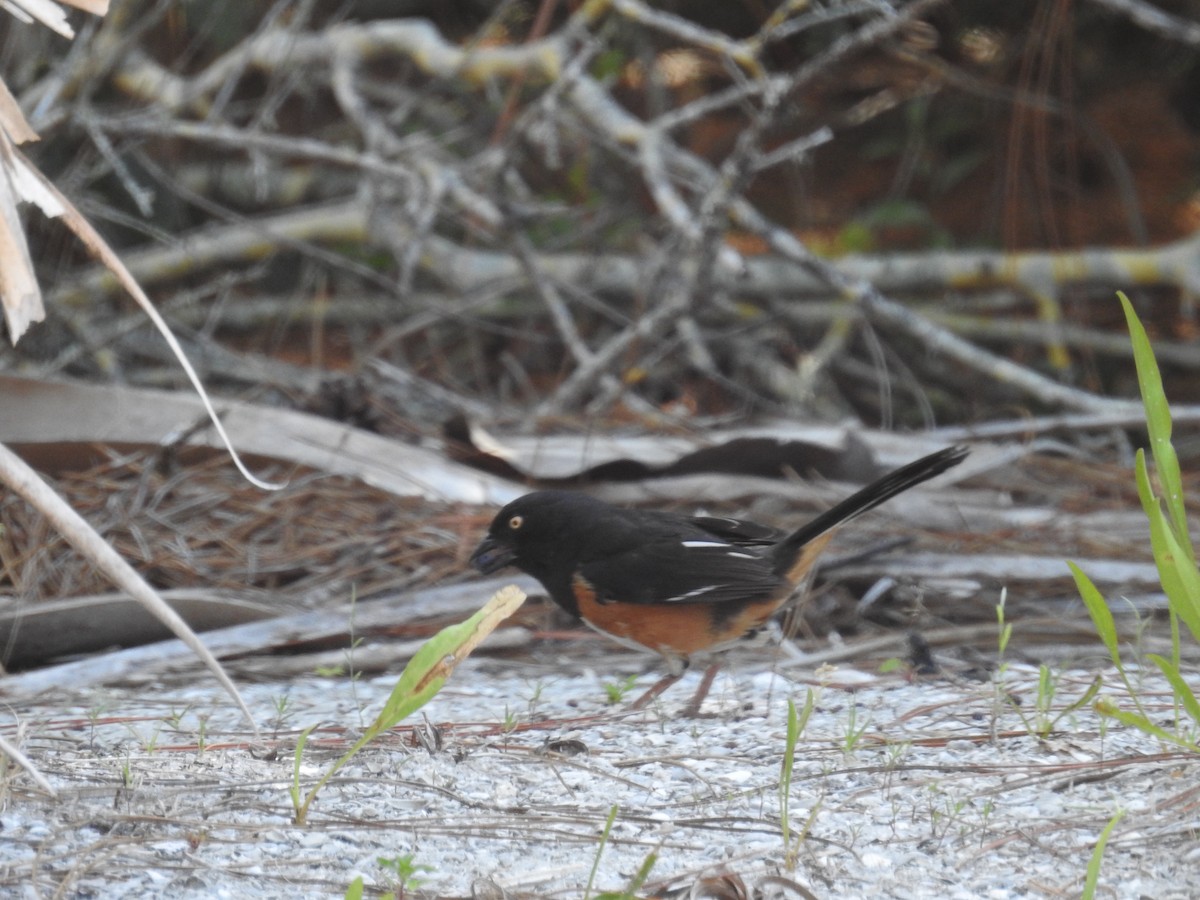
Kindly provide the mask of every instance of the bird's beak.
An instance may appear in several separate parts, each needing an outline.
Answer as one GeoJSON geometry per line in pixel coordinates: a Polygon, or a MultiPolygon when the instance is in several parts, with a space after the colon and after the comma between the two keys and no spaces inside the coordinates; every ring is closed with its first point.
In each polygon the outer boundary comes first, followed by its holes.
{"type": "Polygon", "coordinates": [[[489,536],[482,541],[471,556],[470,561],[482,574],[491,574],[513,563],[516,553],[514,548],[489,536]]]}

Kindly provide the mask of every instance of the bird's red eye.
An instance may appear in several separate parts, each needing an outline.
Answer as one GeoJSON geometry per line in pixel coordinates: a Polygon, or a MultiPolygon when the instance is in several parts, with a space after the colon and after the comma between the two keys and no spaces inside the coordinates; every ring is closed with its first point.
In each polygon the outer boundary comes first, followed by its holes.
{"type": "Polygon", "coordinates": [[[523,524],[523,517],[519,515],[515,515],[510,518],[508,523],[510,530],[518,530],[523,524]]]}

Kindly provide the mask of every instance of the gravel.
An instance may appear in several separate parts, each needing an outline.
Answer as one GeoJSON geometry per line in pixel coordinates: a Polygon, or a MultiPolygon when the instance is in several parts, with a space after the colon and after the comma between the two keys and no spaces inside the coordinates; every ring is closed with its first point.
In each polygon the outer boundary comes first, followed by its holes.
{"type": "MultiPolygon", "coordinates": [[[[1056,671],[1054,704],[1038,713],[1038,670],[1014,663],[1001,673],[1002,685],[835,670],[778,674],[745,666],[718,678],[704,718],[677,718],[700,673],[668,691],[656,707],[637,713],[606,704],[603,678],[571,666],[480,658],[467,661],[416,721],[363,750],[322,790],[305,826],[295,826],[289,793],[297,735],[315,723],[299,772],[308,790],[386,699],[395,676],[358,680],[316,677],[246,686],[243,693],[264,729],[264,750],[207,678],[193,683],[91,688],[17,709],[5,733],[29,754],[60,794],[55,801],[38,792],[27,776],[9,771],[0,821],[0,887],[14,897],[253,897],[342,896],[356,875],[376,889],[396,889],[380,858],[412,867],[407,894],[440,897],[569,896],[628,889],[648,862],[653,863],[638,896],[697,890],[697,896],[816,897],[1005,898],[1079,895],[1096,841],[1112,816],[1124,810],[1104,853],[1099,896],[1185,898],[1200,895],[1200,760],[1072,704],[1100,673],[1103,695],[1123,699],[1115,672],[1056,671]],[[779,786],[789,699],[802,709],[811,690],[814,708],[796,748],[789,800],[790,842],[782,835],[779,786]],[[1033,733],[1049,719],[1054,726],[1043,739],[1033,733]]],[[[1153,721],[1171,728],[1172,707],[1164,686],[1146,671],[1141,691],[1153,721]]],[[[613,653],[622,672],[631,658],[613,653]]]]}

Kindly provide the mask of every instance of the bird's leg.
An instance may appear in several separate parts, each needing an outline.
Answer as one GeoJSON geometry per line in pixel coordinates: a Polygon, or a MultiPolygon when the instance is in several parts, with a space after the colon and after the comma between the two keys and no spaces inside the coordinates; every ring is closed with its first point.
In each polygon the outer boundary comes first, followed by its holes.
{"type": "Polygon", "coordinates": [[[670,673],[664,676],[643,694],[631,705],[630,709],[635,710],[639,710],[644,708],[652,701],[677,682],[682,676],[684,672],[679,672],[678,674],[670,673]]]}
{"type": "Polygon", "coordinates": [[[669,673],[664,676],[634,702],[630,708],[634,710],[639,710],[644,708],[652,701],[677,682],[687,670],[690,661],[685,657],[673,654],[664,653],[663,658],[669,673]]]}
{"type": "Polygon", "coordinates": [[[702,704],[707,697],[717,674],[721,667],[721,661],[713,661],[707,668],[692,698],[682,711],[682,715],[689,718],[700,717],[702,704]]]}
{"type": "MultiPolygon", "coordinates": [[[[717,674],[721,667],[721,663],[718,659],[709,665],[691,699],[681,712],[684,717],[700,717],[702,704],[707,697],[717,674]]],[[[643,709],[652,701],[663,693],[680,679],[686,670],[686,661],[681,664],[671,665],[671,671],[652,686],[630,706],[631,710],[643,709]]],[[[676,661],[668,660],[669,664],[676,661]]]]}

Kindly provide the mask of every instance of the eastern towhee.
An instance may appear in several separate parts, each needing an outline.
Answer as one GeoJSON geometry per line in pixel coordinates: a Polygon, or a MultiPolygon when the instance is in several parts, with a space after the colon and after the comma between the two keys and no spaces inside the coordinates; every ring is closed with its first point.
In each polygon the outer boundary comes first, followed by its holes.
{"type": "MultiPolygon", "coordinates": [[[[665,659],[671,673],[635,704],[639,707],[679,678],[693,653],[722,648],[765,624],[788,600],[813,569],[819,555],[840,525],[959,464],[969,452],[964,446],[953,446],[920,459],[878,479],[790,534],[744,520],[619,508],[582,493],[552,490],[529,493],[506,505],[496,516],[470,561],[486,575],[511,564],[540,581],[554,602],[595,629],[625,644],[656,651],[665,659]]],[[[694,712],[716,669],[712,669],[691,705],[694,712]]]]}

